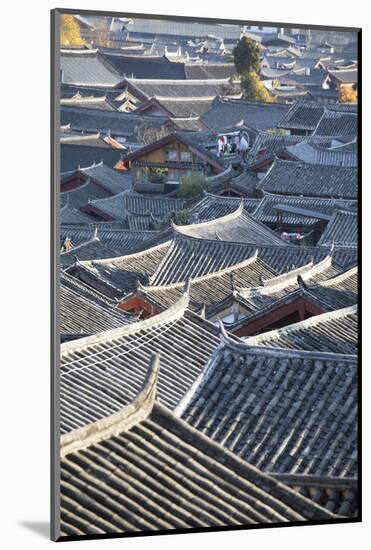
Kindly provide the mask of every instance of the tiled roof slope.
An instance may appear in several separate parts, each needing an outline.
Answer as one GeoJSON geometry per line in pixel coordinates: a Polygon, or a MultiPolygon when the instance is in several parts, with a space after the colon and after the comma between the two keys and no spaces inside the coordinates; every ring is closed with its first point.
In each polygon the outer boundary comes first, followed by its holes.
{"type": "MultiPolygon", "coordinates": [[[[201,309],[204,306],[210,306],[214,303],[218,302],[227,296],[232,295],[236,288],[259,285],[262,278],[267,279],[275,276],[277,273],[257,257],[252,257],[240,263],[219,271],[212,273],[190,280],[190,287],[189,291],[190,297],[189,304],[189,308],[196,311],[201,309]]],[[[180,282],[168,285],[150,286],[139,286],[138,291],[144,298],[152,303],[164,308],[170,307],[182,294],[184,287],[184,283],[180,282]]]]}
{"type": "Polygon", "coordinates": [[[133,317],[117,309],[113,309],[109,310],[91,301],[68,287],[61,285],[59,293],[60,323],[60,332],[62,336],[66,334],[79,335],[84,335],[91,334],[120,327],[133,321],[133,317]]]}
{"type": "Polygon", "coordinates": [[[190,63],[185,65],[185,73],[187,79],[212,79],[229,78],[235,75],[236,71],[235,67],[233,63],[190,63]]]}
{"type": "Polygon", "coordinates": [[[326,109],[321,119],[315,129],[314,134],[320,136],[326,136],[353,139],[357,136],[358,128],[358,114],[349,112],[339,112],[326,109]]]}
{"type": "Polygon", "coordinates": [[[222,217],[236,211],[242,200],[244,210],[249,213],[253,213],[262,199],[231,197],[220,196],[218,195],[207,194],[204,198],[191,209],[190,213],[190,217],[193,222],[203,222],[222,217]]]}
{"type": "MultiPolygon", "coordinates": [[[[167,80],[145,79],[136,79],[126,78],[125,81],[127,83],[129,91],[143,100],[151,98],[155,96],[170,98],[171,97],[213,97],[225,95],[229,84],[227,78],[222,79],[190,80],[167,80]]],[[[237,87],[233,95],[238,95],[242,92],[237,87]]]]}
{"type": "Polygon", "coordinates": [[[325,311],[330,311],[354,305],[357,301],[357,269],[353,268],[342,273],[339,267],[333,263],[331,256],[327,256],[324,260],[316,264],[312,263],[263,282],[263,286],[255,288],[238,289],[236,293],[236,299],[240,301],[244,311],[244,315],[234,323],[233,327],[245,324],[254,317],[263,315],[283,304],[302,297],[309,301],[314,301],[325,311]]]}
{"type": "Polygon", "coordinates": [[[328,304],[329,309],[338,309],[350,306],[358,302],[358,271],[357,267],[353,267],[330,279],[318,282],[317,284],[310,288],[310,293],[320,300],[324,303],[328,304]]]}
{"type": "Polygon", "coordinates": [[[66,223],[67,224],[73,223],[78,224],[83,224],[90,223],[92,220],[90,216],[73,207],[69,205],[67,200],[60,210],[60,223],[62,224],[66,223]]]}
{"type": "Polygon", "coordinates": [[[81,243],[77,246],[70,248],[61,252],[60,257],[60,263],[65,268],[73,265],[78,261],[102,259],[103,258],[113,258],[119,255],[118,252],[109,248],[102,243],[95,233],[91,239],[81,243]]]}
{"type": "MultiPolygon", "coordinates": [[[[293,104],[285,114],[281,121],[278,122],[277,126],[281,128],[290,129],[298,129],[310,131],[314,131],[317,127],[325,113],[335,112],[335,115],[345,113],[357,113],[357,106],[355,105],[341,104],[337,103],[332,106],[330,105],[325,106],[315,101],[305,101],[299,100],[293,104]]],[[[341,134],[336,134],[318,133],[318,135],[333,137],[343,135],[341,134]]]]}
{"type": "Polygon", "coordinates": [[[148,319],[61,345],[61,378],[60,382],[61,400],[61,429],[62,433],[78,428],[117,412],[134,398],[140,389],[146,376],[151,353],[161,353],[162,363],[157,386],[159,398],[164,405],[174,408],[202,371],[219,341],[219,328],[186,309],[188,304],[188,294],[184,294],[172,307],[148,319]]]}
{"type": "Polygon", "coordinates": [[[120,161],[123,150],[109,147],[107,148],[85,145],[78,145],[70,143],[61,143],[61,172],[73,171],[77,170],[80,166],[86,166],[91,165],[94,163],[100,163],[103,161],[106,166],[112,168],[120,161]]]}
{"type": "Polygon", "coordinates": [[[100,441],[69,453],[61,459],[61,535],[75,535],[109,533],[149,532],[159,530],[186,529],[267,523],[313,520],[327,520],[338,517],[302,496],[292,489],[241,460],[176,417],[161,404],[155,403],[145,417],[131,428],[118,431],[100,441]]]}
{"type": "Polygon", "coordinates": [[[291,146],[286,146],[286,150],[293,159],[310,164],[333,166],[339,166],[356,167],[358,164],[358,157],[357,152],[349,152],[336,149],[330,149],[316,146],[305,141],[303,141],[291,146]]]}
{"type": "Polygon", "coordinates": [[[234,342],[224,335],[224,343],[214,355],[204,376],[200,378],[177,408],[175,412],[199,431],[211,437],[242,458],[266,472],[277,473],[348,477],[357,477],[357,360],[355,356],[271,348],[256,347],[234,342]]]}
{"type": "Polygon", "coordinates": [[[137,231],[125,229],[113,229],[101,227],[104,223],[95,223],[91,221],[87,224],[62,224],[60,228],[60,234],[62,244],[67,238],[71,241],[74,247],[92,239],[96,235],[104,246],[114,251],[121,256],[129,253],[143,244],[147,240],[152,238],[159,232],[153,231],[137,231]]]}
{"type": "Polygon", "coordinates": [[[171,197],[157,197],[147,196],[134,192],[124,192],[107,200],[101,200],[91,201],[91,206],[103,213],[108,215],[114,220],[123,220],[127,218],[128,213],[135,215],[145,215],[150,213],[154,216],[164,216],[172,212],[179,211],[184,209],[193,204],[193,201],[188,199],[179,199],[171,197]]]}
{"type": "MultiPolygon", "coordinates": [[[[258,257],[280,274],[292,268],[302,266],[313,260],[317,263],[328,255],[330,248],[318,247],[305,247],[290,245],[286,246],[260,245],[249,245],[245,243],[239,243],[200,239],[192,237],[179,236],[172,241],[166,253],[153,271],[151,278],[151,285],[170,284],[205,275],[237,264],[253,256],[258,248],[258,257]]],[[[335,248],[333,255],[335,262],[342,266],[346,266],[350,263],[355,261],[356,257],[355,252],[349,249],[335,248]]]]}
{"type": "Polygon", "coordinates": [[[256,220],[244,210],[242,201],[233,213],[232,212],[220,218],[190,225],[180,226],[173,225],[176,233],[184,236],[211,240],[213,239],[221,241],[243,242],[251,244],[261,245],[274,245],[283,246],[288,245],[280,237],[271,230],[256,220]]]}
{"type": "Polygon", "coordinates": [[[333,311],[312,317],[304,321],[287,326],[282,328],[245,339],[247,345],[261,345],[267,347],[272,347],[336,353],[356,355],[358,347],[358,313],[357,304],[348,308],[333,311]]]}
{"type": "MultiPolygon", "coordinates": [[[[357,207],[357,201],[351,200],[332,199],[319,197],[309,197],[287,196],[271,193],[265,193],[253,214],[254,218],[264,223],[277,223],[277,211],[275,207],[281,205],[286,205],[290,207],[306,210],[309,215],[312,211],[314,216],[319,213],[329,216],[338,208],[344,208],[357,207]]],[[[319,218],[300,215],[299,210],[298,213],[285,212],[281,214],[283,222],[287,224],[298,225],[310,225],[317,222],[319,218]]]]}
{"type": "MultiPolygon", "coordinates": [[[[122,112],[117,112],[99,111],[95,109],[81,108],[62,106],[60,110],[61,112],[61,125],[70,124],[73,129],[91,132],[101,132],[106,133],[110,132],[114,136],[119,136],[124,137],[129,140],[134,140],[139,141],[136,138],[136,131],[142,125],[159,130],[168,120],[168,117],[153,116],[122,112]]],[[[119,150],[113,152],[121,152],[119,150]]]]}
{"type": "Polygon", "coordinates": [[[286,161],[276,159],[266,175],[261,179],[257,185],[257,189],[268,192],[286,195],[298,195],[322,197],[334,198],[357,199],[357,169],[350,167],[328,166],[286,161]]]}
{"type": "Polygon", "coordinates": [[[136,288],[138,279],[142,282],[148,282],[148,278],[153,275],[157,267],[164,257],[170,245],[170,241],[144,251],[120,257],[109,261],[99,260],[92,262],[82,262],[74,269],[72,274],[105,295],[112,298],[120,298],[136,288]]]}
{"type": "Polygon", "coordinates": [[[211,129],[219,130],[233,126],[243,120],[244,124],[250,128],[259,131],[263,131],[269,128],[274,128],[290,107],[284,104],[267,103],[222,98],[216,100],[208,112],[203,114],[201,118],[204,123],[211,129]]]}
{"type": "Polygon", "coordinates": [[[105,60],[101,54],[95,50],[62,50],[60,57],[62,76],[62,82],[66,83],[82,85],[88,85],[114,87],[121,79],[121,75],[112,65],[105,60]]]}
{"type": "MultiPolygon", "coordinates": [[[[104,164],[104,161],[99,163],[94,163],[93,165],[84,167],[83,165],[76,171],[92,180],[91,181],[98,183],[113,194],[119,193],[125,190],[131,189],[132,185],[132,176],[122,171],[115,170],[104,164]]],[[[64,175],[62,174],[62,180],[64,175]]]]}
{"type": "Polygon", "coordinates": [[[262,160],[282,151],[289,146],[294,146],[299,143],[317,144],[321,144],[322,147],[326,147],[331,145],[331,139],[326,137],[308,136],[300,136],[285,134],[274,134],[266,132],[260,132],[256,138],[248,154],[255,160],[262,160]]]}
{"type": "Polygon", "coordinates": [[[133,76],[138,79],[176,79],[186,79],[184,63],[171,63],[165,56],[132,56],[124,55],[124,52],[118,53],[106,50],[102,54],[117,71],[123,76],[133,76]]]}
{"type": "Polygon", "coordinates": [[[357,211],[338,209],[333,212],[333,213],[331,218],[317,245],[320,246],[327,246],[333,243],[346,247],[352,247],[357,248],[358,244],[358,216],[357,211]]]}
{"type": "Polygon", "coordinates": [[[292,106],[285,114],[283,118],[279,121],[278,126],[280,128],[291,129],[314,130],[316,127],[323,114],[324,108],[322,105],[317,102],[305,102],[297,101],[292,106]]]}

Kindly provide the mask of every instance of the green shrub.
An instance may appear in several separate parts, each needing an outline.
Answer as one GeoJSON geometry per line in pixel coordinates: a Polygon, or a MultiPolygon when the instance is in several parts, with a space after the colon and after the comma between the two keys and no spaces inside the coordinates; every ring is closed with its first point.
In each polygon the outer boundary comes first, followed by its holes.
{"type": "Polygon", "coordinates": [[[190,175],[184,176],[181,180],[180,186],[178,192],[178,197],[183,198],[187,198],[197,196],[201,194],[207,187],[207,180],[205,176],[200,173],[195,172],[190,175]]]}

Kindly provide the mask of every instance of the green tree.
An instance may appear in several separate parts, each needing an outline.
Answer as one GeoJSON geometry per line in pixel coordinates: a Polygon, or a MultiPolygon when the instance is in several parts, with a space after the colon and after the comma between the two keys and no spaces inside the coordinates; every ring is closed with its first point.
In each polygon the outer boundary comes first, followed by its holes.
{"type": "Polygon", "coordinates": [[[244,98],[248,100],[256,101],[269,102],[273,102],[276,100],[269,93],[260,80],[258,75],[255,71],[251,71],[243,75],[241,79],[241,85],[243,92],[244,98]]]}
{"type": "Polygon", "coordinates": [[[80,31],[80,27],[76,18],[72,15],[63,15],[61,20],[60,39],[60,45],[83,45],[85,41],[81,38],[80,31]]]}
{"type": "Polygon", "coordinates": [[[187,198],[197,196],[201,194],[207,187],[207,181],[205,176],[201,173],[195,172],[190,175],[184,176],[181,180],[180,186],[177,195],[181,198],[187,198]]]}
{"type": "Polygon", "coordinates": [[[261,53],[261,49],[259,45],[248,37],[244,36],[237,43],[232,52],[235,66],[236,70],[239,75],[243,75],[251,71],[258,72],[259,70],[261,53]]]}

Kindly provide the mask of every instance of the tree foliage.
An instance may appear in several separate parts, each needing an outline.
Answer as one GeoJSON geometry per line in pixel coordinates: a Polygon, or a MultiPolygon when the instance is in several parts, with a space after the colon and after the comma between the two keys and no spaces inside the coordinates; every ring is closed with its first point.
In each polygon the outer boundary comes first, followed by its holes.
{"type": "Polygon", "coordinates": [[[256,101],[269,102],[273,102],[276,100],[269,93],[260,80],[258,75],[255,71],[251,71],[242,76],[241,81],[241,85],[243,92],[244,98],[248,100],[256,101]]]}
{"type": "Polygon", "coordinates": [[[200,173],[195,172],[190,175],[184,176],[181,180],[180,186],[177,195],[181,198],[187,198],[197,196],[201,194],[207,187],[207,181],[204,175],[200,173]]]}
{"type": "Polygon", "coordinates": [[[260,59],[261,53],[261,49],[259,45],[248,37],[244,36],[237,43],[232,52],[235,66],[238,74],[243,75],[252,71],[256,73],[259,71],[260,59]]]}
{"type": "Polygon", "coordinates": [[[357,103],[358,99],[358,94],[357,90],[354,89],[353,86],[341,86],[339,92],[339,101],[342,103],[357,103]]]}
{"type": "Polygon", "coordinates": [[[61,45],[83,45],[85,41],[81,38],[80,31],[80,27],[78,22],[73,15],[63,15],[61,21],[60,37],[60,41],[61,45]]]}

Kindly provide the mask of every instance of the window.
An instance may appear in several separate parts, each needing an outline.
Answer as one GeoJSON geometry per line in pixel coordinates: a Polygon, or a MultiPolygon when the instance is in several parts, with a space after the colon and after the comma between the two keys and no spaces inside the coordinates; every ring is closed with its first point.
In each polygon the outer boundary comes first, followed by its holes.
{"type": "Polygon", "coordinates": [[[187,151],[181,151],[180,157],[182,162],[191,162],[192,160],[192,156],[191,152],[187,151]]]}
{"type": "Polygon", "coordinates": [[[259,31],[263,31],[263,26],[259,26],[258,29],[259,31]]]}
{"type": "Polygon", "coordinates": [[[166,157],[168,161],[176,161],[177,159],[177,151],[175,150],[170,150],[166,151],[166,157]]]}

